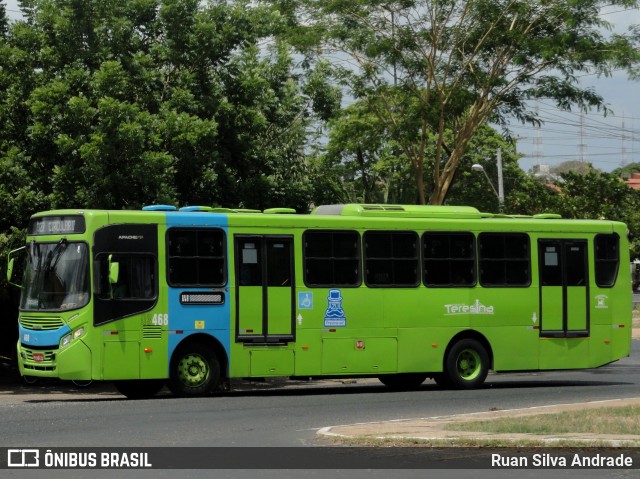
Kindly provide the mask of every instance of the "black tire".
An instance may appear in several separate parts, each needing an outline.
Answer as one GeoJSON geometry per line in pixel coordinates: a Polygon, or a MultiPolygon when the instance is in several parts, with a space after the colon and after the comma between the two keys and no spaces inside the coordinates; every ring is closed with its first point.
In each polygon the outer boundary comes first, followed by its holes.
{"type": "Polygon", "coordinates": [[[467,338],[456,342],[450,349],[446,357],[444,365],[444,370],[445,382],[449,382],[449,387],[455,389],[473,389],[477,388],[483,384],[489,371],[489,356],[483,345],[479,342],[473,339],[467,338]]]}
{"type": "Polygon", "coordinates": [[[118,391],[129,399],[148,399],[154,397],[164,385],[164,380],[122,380],[113,382],[118,391]]]}
{"type": "Polygon", "coordinates": [[[393,390],[413,390],[418,388],[425,380],[427,376],[426,374],[414,373],[401,374],[385,375],[378,378],[384,385],[393,390]]]}
{"type": "Polygon", "coordinates": [[[183,397],[193,397],[209,395],[217,388],[220,383],[220,364],[214,351],[206,347],[199,343],[192,343],[178,349],[174,354],[171,361],[168,385],[171,390],[175,395],[183,397]]]}

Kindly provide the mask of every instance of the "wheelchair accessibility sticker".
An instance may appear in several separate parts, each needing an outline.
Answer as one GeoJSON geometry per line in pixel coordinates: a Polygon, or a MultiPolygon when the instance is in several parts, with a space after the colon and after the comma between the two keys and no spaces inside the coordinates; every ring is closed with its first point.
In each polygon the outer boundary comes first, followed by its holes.
{"type": "Polygon", "coordinates": [[[329,291],[327,308],[325,313],[324,322],[324,327],[346,327],[346,319],[342,304],[342,298],[340,290],[333,289],[329,291]]]}
{"type": "Polygon", "coordinates": [[[313,309],[313,293],[311,292],[298,292],[298,309],[313,309]]]}

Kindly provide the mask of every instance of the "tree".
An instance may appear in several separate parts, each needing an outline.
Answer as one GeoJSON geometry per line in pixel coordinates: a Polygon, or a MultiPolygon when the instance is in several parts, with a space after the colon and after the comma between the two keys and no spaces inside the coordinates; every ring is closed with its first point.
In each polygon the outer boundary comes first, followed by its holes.
{"type": "Polygon", "coordinates": [[[592,164],[583,161],[577,160],[572,160],[563,162],[556,166],[550,168],[550,173],[553,175],[559,175],[571,172],[581,174],[586,174],[590,173],[594,169],[592,164]]]}
{"type": "Polygon", "coordinates": [[[413,170],[419,203],[443,204],[457,169],[477,129],[488,122],[506,126],[511,119],[534,123],[541,121],[529,107],[528,100],[545,97],[554,100],[560,108],[605,109],[603,100],[596,92],[580,87],[577,78],[580,73],[608,75],[614,68],[635,66],[640,55],[637,45],[638,38],[631,35],[605,34],[607,24],[600,15],[600,7],[615,5],[628,8],[637,7],[640,2],[628,0],[587,0],[576,2],[553,0],[410,0],[406,1],[348,0],[301,0],[297,3],[274,1],[293,26],[291,36],[309,54],[333,55],[342,61],[341,76],[355,98],[367,102],[369,108],[385,126],[387,134],[396,142],[413,170]],[[436,146],[434,155],[428,154],[432,141],[436,146]],[[431,171],[431,181],[425,181],[426,170],[431,171]]]}
{"type": "Polygon", "coordinates": [[[627,222],[633,210],[640,212],[638,201],[640,197],[640,193],[630,188],[614,174],[600,172],[593,169],[584,174],[569,172],[561,174],[561,181],[557,182],[562,200],[559,211],[564,217],[582,219],[614,219],[627,222]]]}
{"type": "MultiPolygon", "coordinates": [[[[397,143],[386,134],[386,126],[368,107],[368,102],[359,101],[344,109],[340,115],[329,122],[329,140],[326,147],[326,161],[331,165],[327,168],[340,175],[343,185],[352,185],[345,193],[349,201],[376,203],[415,203],[418,197],[407,157],[397,143]]],[[[486,125],[481,125],[462,158],[453,185],[446,200],[446,204],[475,206],[484,211],[498,211],[498,199],[483,175],[472,172],[472,165],[477,163],[483,166],[495,185],[497,178],[496,154],[498,149],[502,149],[505,192],[507,197],[518,190],[517,185],[525,176],[518,164],[513,143],[507,140],[494,129],[486,125]]],[[[426,149],[426,156],[435,155],[436,137],[432,137],[426,149]]],[[[453,132],[446,132],[446,141],[452,140],[453,132]]],[[[431,165],[427,164],[425,170],[427,174],[431,174],[431,165]]]]}
{"type": "Polygon", "coordinates": [[[635,162],[628,164],[618,168],[614,169],[611,173],[619,177],[628,177],[630,174],[640,172],[640,162],[635,162]]]}
{"type": "MultiPolygon", "coordinates": [[[[494,129],[486,125],[481,125],[470,141],[467,149],[460,161],[451,187],[447,195],[446,204],[457,205],[470,205],[487,212],[499,212],[499,201],[494,189],[498,190],[497,151],[501,149],[504,193],[506,211],[513,212],[514,198],[518,193],[527,175],[523,172],[518,163],[519,156],[515,150],[515,143],[506,138],[494,129]],[[487,175],[473,170],[472,165],[480,163],[487,175]]],[[[448,142],[454,134],[450,133],[446,138],[448,142]]]]}
{"type": "Polygon", "coordinates": [[[570,172],[562,174],[562,181],[558,182],[560,200],[556,209],[563,217],[583,219],[605,219],[621,221],[628,224],[631,255],[632,258],[640,257],[640,191],[629,188],[616,174],[603,172],[593,169],[585,174],[570,172]]]}
{"type": "Polygon", "coordinates": [[[385,126],[374,113],[369,110],[366,102],[356,102],[343,110],[328,123],[328,134],[329,140],[326,146],[326,169],[340,175],[342,183],[348,187],[346,201],[370,203],[415,203],[415,189],[411,183],[411,173],[407,165],[406,158],[398,147],[387,135],[385,126]]]}
{"type": "MultiPolygon", "coordinates": [[[[24,0],[21,4],[26,19],[10,25],[0,60],[0,123],[6,126],[0,132],[0,161],[7,162],[5,191],[8,198],[20,198],[18,188],[25,187],[30,211],[54,207],[136,208],[151,202],[262,208],[286,205],[306,210],[311,189],[307,183],[305,148],[314,120],[328,114],[339,102],[335,89],[327,88],[321,63],[306,77],[295,71],[290,46],[274,37],[282,18],[264,7],[251,6],[245,1],[203,3],[197,0],[54,0],[24,0]]],[[[7,224],[24,224],[28,215],[4,217],[7,224]]]]}
{"type": "Polygon", "coordinates": [[[0,38],[5,38],[8,31],[8,23],[9,25],[8,19],[6,13],[6,7],[3,1],[0,1],[0,38]]]}
{"type": "MultiPolygon", "coordinates": [[[[306,161],[308,138],[317,131],[315,123],[328,118],[340,103],[339,91],[327,83],[327,65],[320,62],[304,76],[295,66],[291,46],[275,37],[283,20],[279,14],[245,0],[229,2],[186,0],[20,0],[24,20],[8,22],[0,2],[0,218],[0,262],[8,251],[24,243],[24,229],[32,213],[53,208],[137,208],[152,203],[260,208],[286,205],[304,212],[309,206],[319,178],[306,161]]],[[[0,303],[4,303],[7,289],[0,287],[0,303]]]]}

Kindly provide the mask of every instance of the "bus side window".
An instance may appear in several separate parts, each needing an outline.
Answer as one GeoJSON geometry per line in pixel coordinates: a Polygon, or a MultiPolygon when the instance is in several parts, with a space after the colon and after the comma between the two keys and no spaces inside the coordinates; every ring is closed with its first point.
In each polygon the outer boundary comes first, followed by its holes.
{"type": "Polygon", "coordinates": [[[544,286],[562,286],[562,272],[560,264],[560,255],[559,246],[553,245],[544,246],[541,269],[540,273],[541,283],[544,286]]]}
{"type": "Polygon", "coordinates": [[[262,285],[262,274],[260,257],[261,255],[260,249],[254,241],[244,241],[241,248],[240,269],[239,279],[241,286],[258,286],[262,285]]]}
{"type": "Polygon", "coordinates": [[[517,233],[481,233],[478,237],[479,265],[480,281],[482,286],[497,287],[529,287],[531,282],[530,249],[528,235],[517,233]]]}
{"type": "Polygon", "coordinates": [[[100,266],[100,299],[150,299],[155,297],[155,262],[153,257],[145,255],[109,254],[100,255],[99,268],[100,266]],[[116,281],[112,284],[109,275],[110,268],[109,263],[118,264],[118,275],[116,281]]]}
{"type": "Polygon", "coordinates": [[[616,282],[619,266],[620,255],[619,254],[619,236],[615,234],[608,235],[602,234],[596,236],[594,241],[595,259],[595,270],[596,284],[600,287],[612,287],[616,282]]]}
{"type": "Polygon", "coordinates": [[[225,285],[227,280],[226,263],[226,252],[225,248],[226,240],[224,232],[218,228],[172,228],[168,230],[166,239],[168,256],[167,265],[168,282],[171,287],[202,287],[206,286],[219,287],[225,285]]]}
{"type": "Polygon", "coordinates": [[[423,251],[425,276],[424,281],[428,287],[473,287],[476,283],[475,252],[475,238],[472,233],[462,232],[426,232],[423,236],[423,251]]]}
{"type": "Polygon", "coordinates": [[[349,287],[356,287],[361,284],[359,236],[356,231],[338,231],[308,230],[303,234],[304,250],[304,283],[310,287],[334,287],[338,286],[349,287]]]}
{"type": "Polygon", "coordinates": [[[419,252],[419,238],[415,232],[403,231],[386,232],[382,231],[369,231],[364,234],[365,277],[365,281],[368,286],[415,287],[419,285],[420,281],[419,252]]]}
{"type": "Polygon", "coordinates": [[[286,241],[268,240],[267,263],[267,280],[268,286],[279,287],[286,287],[292,285],[291,276],[291,256],[290,243],[286,241]]]}

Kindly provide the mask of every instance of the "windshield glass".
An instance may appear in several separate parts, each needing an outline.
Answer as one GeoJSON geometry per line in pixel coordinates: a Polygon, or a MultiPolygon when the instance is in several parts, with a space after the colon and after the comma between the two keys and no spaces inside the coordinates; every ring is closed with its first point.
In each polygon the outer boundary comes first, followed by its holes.
{"type": "Polygon", "coordinates": [[[83,243],[69,243],[64,239],[56,243],[37,243],[32,241],[28,248],[20,306],[21,310],[35,311],[42,310],[56,310],[61,311],[79,308],[87,304],[89,300],[89,266],[87,245],[83,243]]]}

